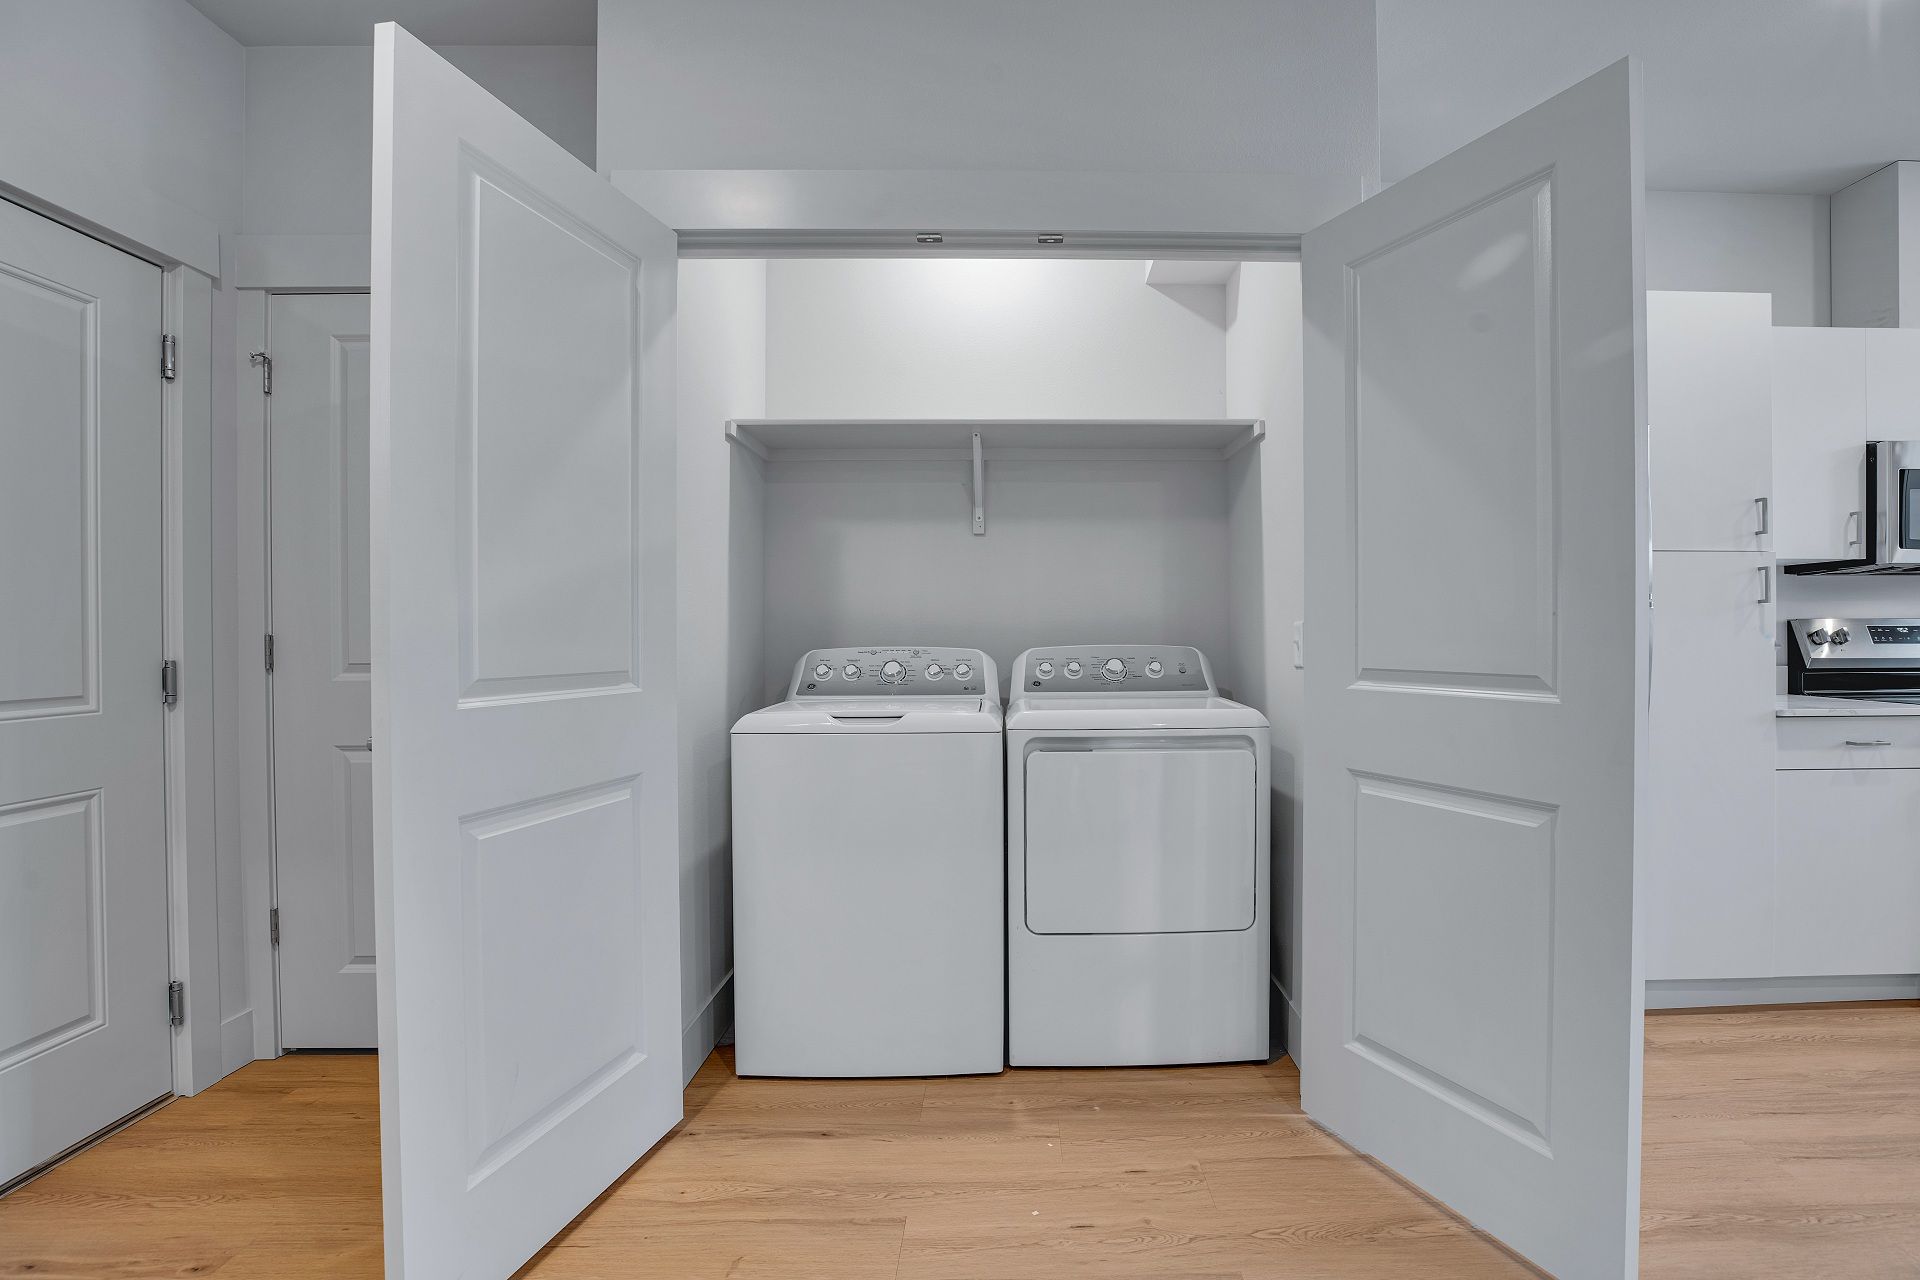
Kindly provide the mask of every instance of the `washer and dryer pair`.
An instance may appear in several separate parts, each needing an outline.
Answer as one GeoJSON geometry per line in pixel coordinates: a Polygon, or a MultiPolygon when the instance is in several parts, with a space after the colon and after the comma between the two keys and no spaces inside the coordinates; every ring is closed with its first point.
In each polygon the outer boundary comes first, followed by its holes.
{"type": "Polygon", "coordinates": [[[1012,668],[1013,701],[1003,717],[996,668],[982,651],[879,646],[812,651],[799,663],[786,701],[743,718],[733,729],[736,1068],[742,1075],[871,1076],[988,1073],[1013,1065],[1141,1065],[1261,1059],[1268,1055],[1268,726],[1259,712],[1219,696],[1203,654],[1180,646],[1090,646],[1027,650],[1012,668]]]}

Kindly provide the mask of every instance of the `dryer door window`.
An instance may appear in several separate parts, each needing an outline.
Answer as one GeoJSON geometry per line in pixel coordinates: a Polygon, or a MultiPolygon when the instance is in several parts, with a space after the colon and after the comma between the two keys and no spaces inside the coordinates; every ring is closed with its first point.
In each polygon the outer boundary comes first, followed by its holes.
{"type": "Polygon", "coordinates": [[[1103,934],[1235,931],[1251,927],[1255,919],[1257,797],[1255,756],[1249,746],[1228,744],[1174,748],[1124,746],[1035,750],[1026,758],[1025,861],[1026,925],[1034,934],[1103,934]]]}

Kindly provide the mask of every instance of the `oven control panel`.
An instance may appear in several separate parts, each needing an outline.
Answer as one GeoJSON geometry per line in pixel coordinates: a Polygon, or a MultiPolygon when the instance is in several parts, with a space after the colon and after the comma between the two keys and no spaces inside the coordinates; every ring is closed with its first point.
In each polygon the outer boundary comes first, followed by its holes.
{"type": "Polygon", "coordinates": [[[1920,619],[1908,618],[1855,619],[1831,618],[1795,619],[1788,624],[1798,660],[1807,667],[1872,665],[1879,667],[1920,667],[1920,619]]]}
{"type": "Polygon", "coordinates": [[[1211,694],[1215,691],[1207,663],[1197,648],[1178,646],[1107,645],[1030,649],[1016,661],[1014,674],[1018,692],[1096,693],[1101,692],[1182,692],[1211,694]]]}
{"type": "Polygon", "coordinates": [[[968,695],[977,697],[987,693],[989,679],[994,679],[992,664],[982,651],[933,647],[852,647],[812,650],[797,666],[790,697],[871,697],[896,699],[968,695]]]}

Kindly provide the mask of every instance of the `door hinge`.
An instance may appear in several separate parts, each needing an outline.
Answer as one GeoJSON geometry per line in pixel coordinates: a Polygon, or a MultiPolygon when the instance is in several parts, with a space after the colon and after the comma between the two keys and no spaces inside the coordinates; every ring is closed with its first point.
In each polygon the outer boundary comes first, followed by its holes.
{"type": "Polygon", "coordinates": [[[171,381],[175,380],[177,371],[177,341],[174,335],[164,333],[160,338],[161,352],[160,369],[162,380],[171,381]]]}
{"type": "Polygon", "coordinates": [[[254,351],[249,354],[250,364],[262,368],[262,384],[263,394],[269,396],[273,394],[273,375],[272,370],[273,362],[271,356],[266,351],[254,351]]]}
{"type": "Polygon", "coordinates": [[[275,670],[275,636],[271,633],[264,635],[264,660],[265,670],[270,673],[275,670]]]}
{"type": "Polygon", "coordinates": [[[173,980],[168,983],[167,996],[170,1026],[177,1027],[184,1025],[185,1017],[185,1005],[184,982],[180,980],[173,980]]]}
{"type": "Polygon", "coordinates": [[[274,947],[278,947],[281,941],[280,922],[280,912],[277,906],[270,910],[270,944],[274,947]]]}
{"type": "Polygon", "coordinates": [[[177,703],[179,690],[178,665],[176,660],[165,660],[161,665],[161,696],[163,705],[171,706],[177,703]]]}

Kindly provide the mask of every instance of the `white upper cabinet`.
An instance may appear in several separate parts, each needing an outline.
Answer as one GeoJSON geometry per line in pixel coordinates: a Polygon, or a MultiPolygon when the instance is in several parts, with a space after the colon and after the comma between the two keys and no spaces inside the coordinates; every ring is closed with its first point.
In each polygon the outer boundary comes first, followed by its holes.
{"type": "Polygon", "coordinates": [[[1657,550],[1752,551],[1768,549],[1773,481],[1771,380],[1771,295],[1746,293],[1650,292],[1647,301],[1650,494],[1653,547],[1657,550]]]}
{"type": "Polygon", "coordinates": [[[1867,439],[1867,331],[1858,329],[1781,327],[1774,329],[1773,393],[1774,553],[1782,560],[1825,560],[1861,556],[1861,518],[1864,492],[1864,445],[1867,439]]]}
{"type": "Polygon", "coordinates": [[[1880,328],[1862,330],[1865,344],[1866,436],[1867,440],[1920,439],[1920,328],[1880,328]]]}

